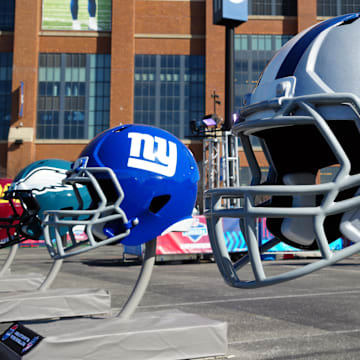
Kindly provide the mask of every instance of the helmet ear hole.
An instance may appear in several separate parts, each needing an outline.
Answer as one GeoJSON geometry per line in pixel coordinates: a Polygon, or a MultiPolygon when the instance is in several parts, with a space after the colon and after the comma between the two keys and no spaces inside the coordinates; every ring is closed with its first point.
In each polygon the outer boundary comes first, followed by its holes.
{"type": "Polygon", "coordinates": [[[155,214],[159,212],[168,202],[169,201],[171,196],[169,195],[162,195],[153,198],[149,207],[149,211],[155,214]]]}

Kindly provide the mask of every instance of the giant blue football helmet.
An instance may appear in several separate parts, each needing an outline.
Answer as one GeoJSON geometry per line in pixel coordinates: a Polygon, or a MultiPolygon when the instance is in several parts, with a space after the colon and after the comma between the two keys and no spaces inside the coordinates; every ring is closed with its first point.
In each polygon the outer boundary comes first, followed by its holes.
{"type": "MultiPolygon", "coordinates": [[[[72,186],[62,184],[62,180],[66,177],[67,173],[71,168],[71,162],[58,159],[47,159],[34,162],[22,169],[16,176],[5,194],[4,198],[9,201],[12,206],[13,213],[6,219],[1,219],[0,228],[4,228],[9,229],[9,241],[0,245],[0,248],[10,246],[29,239],[35,240],[39,240],[43,238],[42,222],[44,211],[50,209],[76,209],[78,205],[72,186]]],[[[81,191],[82,195],[86,202],[89,202],[89,196],[86,192],[86,188],[82,187],[81,191]]]]}
{"type": "MultiPolygon", "coordinates": [[[[91,197],[91,203],[89,207],[79,206],[80,210],[53,210],[45,212],[44,227],[45,240],[53,258],[63,258],[83,252],[99,246],[119,242],[126,245],[140,245],[155,238],[174,224],[183,221],[191,216],[197,196],[197,184],[199,177],[197,165],[192,154],[181,141],[169,133],[156,127],[141,125],[123,125],[103,132],[94,138],[83,150],[65,180],[63,184],[72,185],[76,193],[79,186],[86,186],[91,197]],[[63,246],[58,232],[65,227],[73,240],[73,230],[76,225],[84,225],[87,238],[83,243],[74,241],[68,246],[63,246]]],[[[83,197],[78,192],[77,197],[80,205],[83,197]]]]}
{"type": "Polygon", "coordinates": [[[358,67],[360,56],[360,44],[357,39],[360,32],[360,19],[358,12],[330,19],[317,24],[294,37],[280,49],[266,67],[255,89],[246,99],[246,105],[241,109],[239,117],[232,129],[233,134],[240,138],[252,173],[252,185],[233,188],[208,190],[206,196],[211,204],[206,214],[211,242],[219,268],[226,281],[232,286],[241,288],[258,287],[293,279],[334,263],[355,253],[360,250],[360,104],[360,74],[358,67]],[[320,250],[321,260],[291,271],[273,276],[266,276],[260,255],[280,241],[300,249],[309,250],[320,250]],[[227,251],[221,225],[221,217],[238,217],[248,248],[248,255],[233,264],[227,251]],[[267,180],[262,183],[260,167],[250,140],[250,135],[258,138],[270,168],[267,180]],[[266,218],[267,227],[274,236],[273,240],[259,247],[257,232],[257,218],[266,218]],[[346,237],[354,245],[335,252],[331,250],[329,244],[341,237],[346,237]],[[319,184],[320,169],[333,167],[337,170],[334,178],[325,183],[319,184]],[[246,262],[251,262],[253,278],[243,279],[238,276],[246,262]],[[241,206],[226,207],[224,198],[240,199],[241,206]],[[266,196],[268,201],[258,202],[266,196]]]}

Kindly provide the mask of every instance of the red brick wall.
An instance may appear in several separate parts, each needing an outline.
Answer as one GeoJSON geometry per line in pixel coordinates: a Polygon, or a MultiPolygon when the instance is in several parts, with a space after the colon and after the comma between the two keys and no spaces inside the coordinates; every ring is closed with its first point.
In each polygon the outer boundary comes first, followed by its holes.
{"type": "Polygon", "coordinates": [[[297,4],[298,18],[297,32],[300,32],[313,25],[317,22],[316,16],[317,10],[317,4],[316,0],[308,0],[302,1],[298,0],[297,4]]]}
{"type": "Polygon", "coordinates": [[[112,31],[111,52],[112,56],[111,63],[111,99],[110,126],[112,127],[121,124],[133,123],[133,92],[134,82],[133,78],[134,60],[134,53],[135,9],[135,0],[128,0],[126,1],[113,1],[112,14],[112,31]]]}
{"type": "MultiPolygon", "coordinates": [[[[34,0],[30,2],[26,0],[17,0],[15,6],[15,24],[14,39],[13,62],[12,93],[13,92],[12,116],[10,132],[16,132],[21,127],[22,132],[25,128],[29,134],[35,131],[36,121],[37,72],[38,66],[38,52],[39,48],[38,33],[40,28],[41,10],[41,0],[34,0]],[[19,104],[19,91],[20,81],[24,82],[25,103],[24,106],[24,116],[20,119],[18,114],[19,104]]],[[[21,168],[35,160],[35,143],[25,139],[23,145],[16,145],[13,143],[9,143],[7,161],[8,176],[13,178],[21,168]]]]}
{"type": "MultiPolygon", "coordinates": [[[[15,30],[13,35],[6,33],[0,34],[0,51],[10,51],[14,48],[12,129],[19,126],[20,120],[25,128],[35,129],[36,125],[37,82],[38,56],[39,52],[96,53],[112,53],[110,126],[115,126],[121,123],[133,123],[133,118],[134,54],[165,54],[206,55],[206,114],[213,111],[212,93],[215,88],[222,102],[218,108],[219,114],[224,117],[225,47],[225,31],[223,26],[214,26],[212,16],[212,0],[198,1],[157,1],[131,0],[121,1],[113,0],[112,15],[112,33],[86,34],[86,36],[70,36],[70,32],[41,32],[41,0],[16,0],[15,30]],[[25,82],[25,99],[24,118],[18,119],[18,89],[21,80],[25,82]]],[[[33,141],[16,146],[12,143],[0,145],[1,155],[7,152],[7,156],[1,156],[0,167],[7,162],[8,176],[14,176],[22,167],[35,160],[54,157],[70,160],[74,159],[85,145],[84,142],[74,143],[54,143],[35,142],[35,136],[33,141]]],[[[250,17],[249,21],[236,28],[235,33],[258,34],[294,34],[316,22],[316,0],[298,1],[298,17],[250,17]]],[[[202,143],[194,142],[189,146],[199,161],[202,157],[202,143]]]]}

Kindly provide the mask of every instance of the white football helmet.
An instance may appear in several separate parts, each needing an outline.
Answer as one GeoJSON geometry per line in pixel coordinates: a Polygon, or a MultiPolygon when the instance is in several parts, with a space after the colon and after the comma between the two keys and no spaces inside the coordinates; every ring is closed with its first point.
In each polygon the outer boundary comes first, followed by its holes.
{"type": "Polygon", "coordinates": [[[205,193],[210,207],[206,212],[209,234],[217,264],[227,283],[235,287],[244,288],[259,287],[293,279],[327,266],[358,252],[360,248],[360,75],[359,67],[360,45],[358,38],[360,31],[360,13],[332,18],[322,22],[295,36],[278,51],[265,69],[255,89],[246,99],[246,103],[232,129],[234,135],[240,137],[252,174],[251,185],[242,187],[210,190],[205,193]],[[300,249],[320,251],[322,259],[291,271],[267,277],[261,259],[262,254],[280,241],[300,249]],[[221,221],[225,217],[239,218],[249,253],[233,264],[225,245],[221,221]],[[261,184],[260,167],[249,139],[250,135],[258,137],[270,168],[267,180],[261,184]],[[272,240],[260,247],[257,235],[257,219],[265,217],[269,231],[275,236],[272,240]],[[338,171],[330,182],[319,184],[320,170],[333,165],[338,171]],[[329,244],[340,237],[346,237],[353,245],[335,252],[331,250],[329,244]],[[250,261],[255,278],[244,280],[240,279],[238,275],[240,268],[250,261]],[[225,198],[241,199],[240,206],[226,207],[225,198]],[[265,196],[268,201],[259,203],[265,196]]]}

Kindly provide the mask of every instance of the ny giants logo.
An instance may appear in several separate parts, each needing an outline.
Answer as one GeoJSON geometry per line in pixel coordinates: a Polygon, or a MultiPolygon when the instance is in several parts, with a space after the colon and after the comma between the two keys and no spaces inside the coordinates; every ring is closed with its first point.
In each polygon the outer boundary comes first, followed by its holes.
{"type": "Polygon", "coordinates": [[[177,147],[175,143],[159,137],[141,133],[132,132],[127,135],[131,140],[130,156],[128,160],[127,166],[130,167],[144,170],[170,177],[175,175],[177,163],[177,147]]]}

